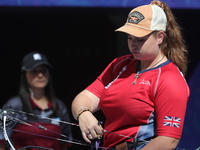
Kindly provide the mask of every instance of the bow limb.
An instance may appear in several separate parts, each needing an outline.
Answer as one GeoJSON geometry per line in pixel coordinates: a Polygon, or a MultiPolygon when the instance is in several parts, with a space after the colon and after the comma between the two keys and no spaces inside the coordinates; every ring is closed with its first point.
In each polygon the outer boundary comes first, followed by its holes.
{"type": "MultiPolygon", "coordinates": [[[[7,117],[5,114],[3,117],[3,132],[5,139],[9,144],[12,150],[16,150],[12,144],[7,134],[6,129],[6,121],[7,117]]],[[[5,113],[6,113],[6,112],[5,111],[5,113]]]]}

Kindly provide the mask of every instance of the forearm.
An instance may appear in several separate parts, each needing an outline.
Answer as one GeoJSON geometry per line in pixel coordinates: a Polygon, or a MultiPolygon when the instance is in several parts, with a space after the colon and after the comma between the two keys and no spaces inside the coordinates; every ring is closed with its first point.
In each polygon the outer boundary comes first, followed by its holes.
{"type": "Polygon", "coordinates": [[[98,120],[94,117],[92,113],[99,109],[98,104],[99,106],[99,98],[88,90],[84,90],[76,96],[72,103],[72,113],[75,119],[77,119],[79,122],[79,126],[81,130],[83,138],[86,140],[84,141],[91,143],[90,139],[94,139],[100,137],[98,136],[103,134],[103,130],[101,126],[98,125],[98,120]],[[78,115],[78,120],[77,118],[78,115]],[[87,134],[88,133],[90,134],[87,134]]]}
{"type": "Polygon", "coordinates": [[[76,96],[72,103],[72,113],[74,118],[77,119],[77,117],[81,110],[85,109],[89,109],[92,112],[96,112],[94,111],[98,110],[98,108],[99,98],[97,97],[92,93],[86,90],[83,91],[76,96]]]}
{"type": "Polygon", "coordinates": [[[85,108],[86,109],[90,109],[90,105],[88,104],[90,104],[88,99],[83,93],[79,93],[81,94],[78,94],[75,98],[72,103],[72,113],[74,118],[77,119],[77,117],[79,113],[80,110],[85,108]]]}
{"type": "Polygon", "coordinates": [[[163,136],[159,136],[157,137],[150,142],[143,148],[140,150],[174,150],[177,146],[179,142],[179,139],[172,138],[170,137],[163,136]]]}

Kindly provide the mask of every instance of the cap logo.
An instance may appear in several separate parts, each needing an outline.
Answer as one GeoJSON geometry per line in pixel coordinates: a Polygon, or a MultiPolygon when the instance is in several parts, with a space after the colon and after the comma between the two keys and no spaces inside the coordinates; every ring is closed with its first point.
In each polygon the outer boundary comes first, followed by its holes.
{"type": "Polygon", "coordinates": [[[33,56],[34,60],[42,60],[42,58],[40,54],[34,54],[33,56]]]}
{"type": "Polygon", "coordinates": [[[128,19],[128,23],[138,24],[138,23],[144,19],[144,17],[141,13],[137,11],[134,11],[130,13],[128,19]]]}

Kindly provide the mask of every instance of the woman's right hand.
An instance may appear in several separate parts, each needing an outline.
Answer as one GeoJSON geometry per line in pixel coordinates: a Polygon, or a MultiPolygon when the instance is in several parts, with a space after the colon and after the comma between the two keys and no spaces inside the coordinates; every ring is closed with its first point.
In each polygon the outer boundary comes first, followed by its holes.
{"type": "Polygon", "coordinates": [[[101,125],[100,125],[98,121],[90,111],[86,111],[80,115],[79,118],[79,126],[81,130],[82,135],[85,141],[89,143],[91,143],[91,140],[94,139],[100,138],[103,134],[103,129],[101,125]]]}
{"type": "Polygon", "coordinates": [[[103,136],[103,129],[96,118],[94,116],[92,113],[97,112],[95,111],[99,110],[99,103],[100,99],[94,94],[87,90],[84,90],[78,94],[75,98],[72,103],[72,113],[75,119],[79,122],[79,126],[83,137],[86,142],[91,143],[91,140],[94,139],[99,138],[102,134],[103,136]]]}

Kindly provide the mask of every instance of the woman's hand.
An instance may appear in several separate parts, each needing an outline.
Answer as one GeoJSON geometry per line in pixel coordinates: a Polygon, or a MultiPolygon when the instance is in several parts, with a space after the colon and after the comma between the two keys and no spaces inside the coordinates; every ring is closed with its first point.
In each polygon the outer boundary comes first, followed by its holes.
{"type": "Polygon", "coordinates": [[[79,120],[79,124],[82,134],[83,137],[86,142],[91,143],[91,140],[94,139],[101,138],[101,137],[103,134],[103,129],[96,118],[93,115],[90,111],[88,111],[84,112],[84,113],[80,115],[79,120]]]}
{"type": "Polygon", "coordinates": [[[103,133],[103,129],[100,124],[99,126],[98,120],[94,117],[92,113],[97,112],[95,111],[99,110],[99,101],[100,101],[99,97],[98,97],[89,91],[88,90],[84,90],[76,96],[72,103],[72,113],[74,117],[79,123],[79,124],[82,134],[83,137],[86,142],[91,143],[92,138],[93,139],[100,138],[103,133]]]}

